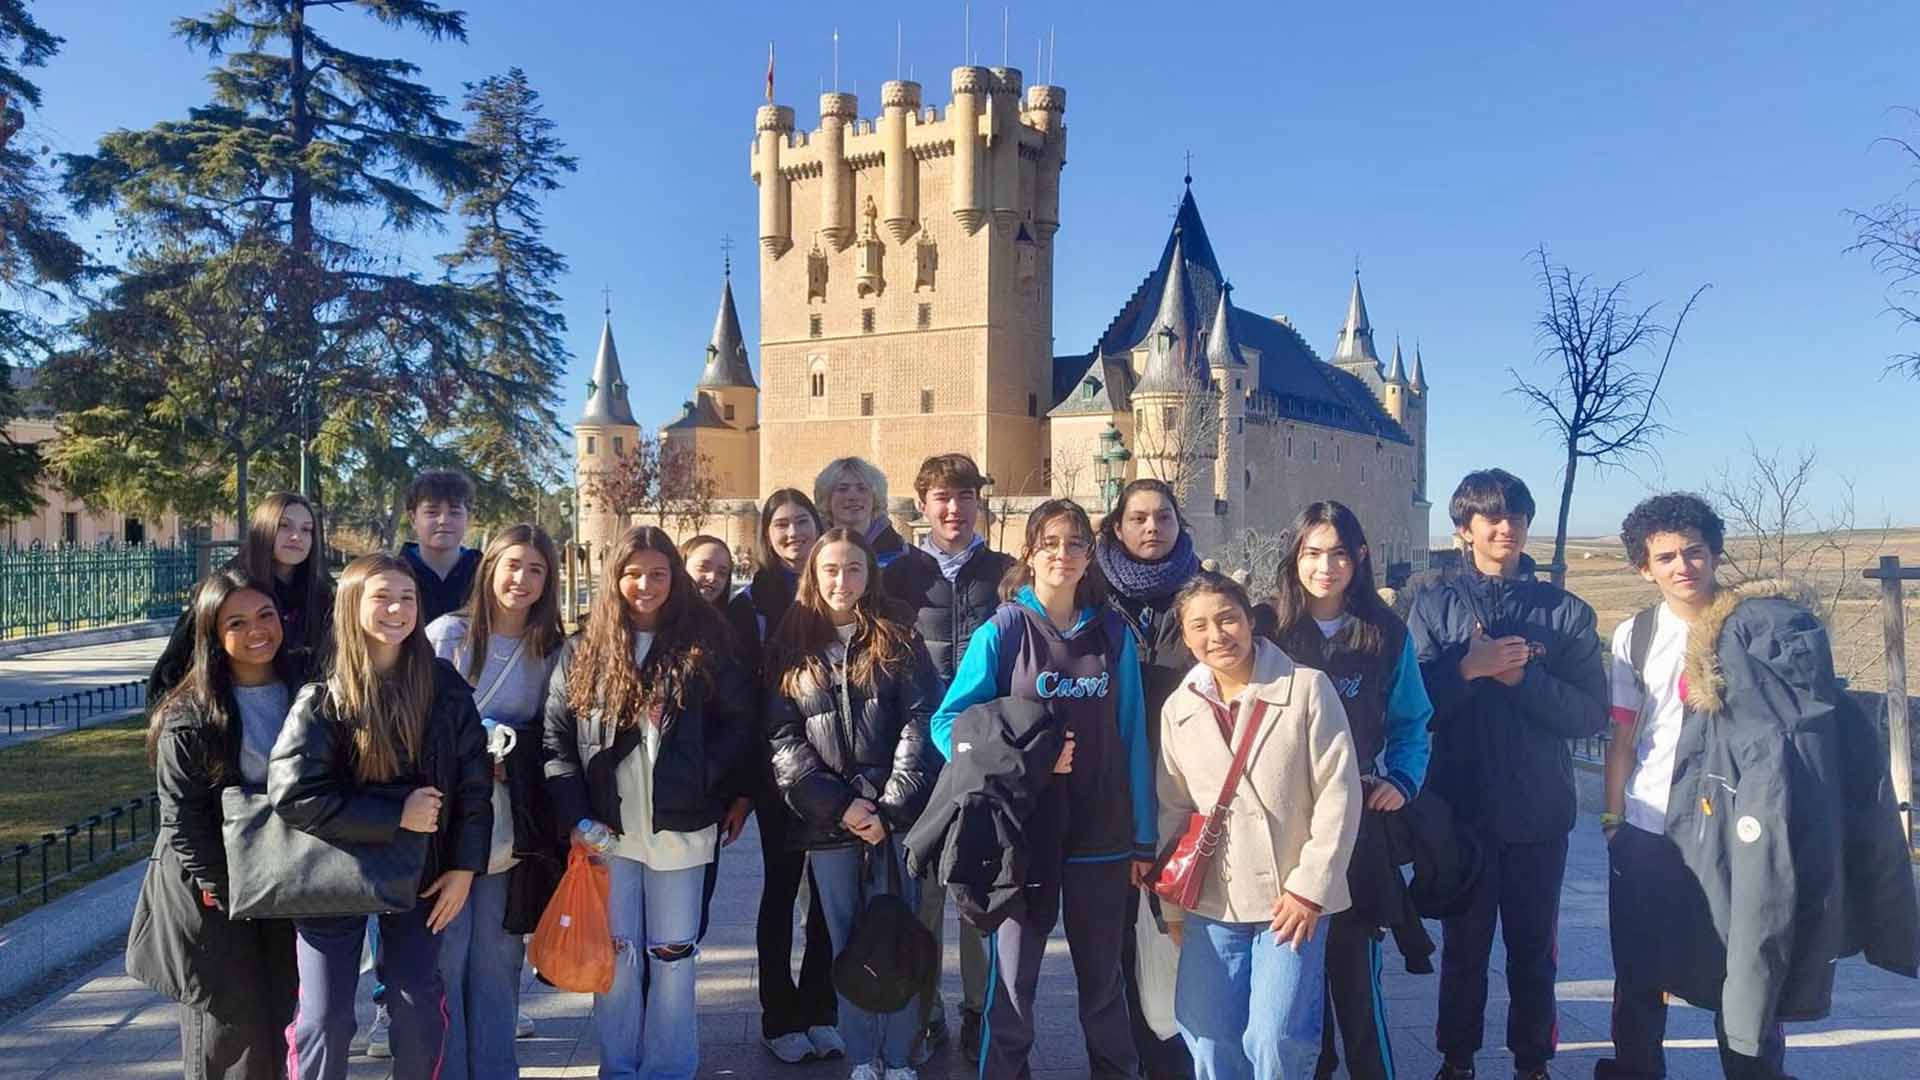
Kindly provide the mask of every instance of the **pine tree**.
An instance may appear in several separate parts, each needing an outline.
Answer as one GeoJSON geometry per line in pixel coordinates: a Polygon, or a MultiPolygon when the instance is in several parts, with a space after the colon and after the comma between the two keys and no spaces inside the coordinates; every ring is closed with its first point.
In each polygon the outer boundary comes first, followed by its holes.
{"type": "MultiPolygon", "coordinates": [[[[51,349],[52,331],[42,314],[61,288],[78,283],[89,269],[84,250],[66,235],[63,220],[51,205],[52,181],[42,160],[46,152],[32,143],[26,130],[27,109],[40,107],[42,99],[38,86],[25,76],[23,69],[45,66],[63,42],[38,24],[22,0],[0,0],[0,426],[19,414],[20,402],[14,388],[13,369],[37,362],[51,349]]],[[[43,464],[36,448],[0,433],[0,520],[14,520],[32,514],[43,502],[36,489],[43,464]]]]}
{"type": "MultiPolygon", "coordinates": [[[[159,372],[166,391],[152,402],[224,402],[235,416],[241,385],[276,388],[246,415],[244,443],[297,452],[302,483],[313,489],[311,447],[333,447],[335,468],[352,470],[351,452],[376,426],[424,432],[439,420],[426,407],[463,409],[470,399],[492,406],[540,390],[488,372],[476,364],[472,348],[475,303],[468,290],[451,280],[428,280],[406,268],[396,237],[438,223],[445,203],[476,184],[476,154],[411,61],[349,52],[322,33],[315,20],[357,13],[435,40],[465,40],[463,16],[428,0],[227,0],[209,15],[176,20],[176,35],[221,63],[209,74],[214,99],[182,119],[105,135],[95,153],[65,159],[65,187],[79,212],[112,211],[129,247],[129,266],[111,302],[136,305],[189,277],[206,287],[231,285],[234,258],[248,267],[247,286],[263,291],[247,354],[257,369],[250,380],[207,384],[204,368],[159,372]]],[[[127,402],[112,442],[73,448],[134,462],[180,442],[210,458],[227,460],[236,444],[206,435],[193,411],[127,402]]],[[[137,305],[120,311],[127,319],[89,319],[87,347],[73,354],[60,405],[75,415],[103,405],[134,355],[133,342],[102,338],[148,317],[137,305]]],[[[247,507],[246,478],[237,459],[228,484],[237,512],[247,507]]],[[[239,294],[229,292],[215,310],[238,310],[239,294]]]]}
{"type": "Polygon", "coordinates": [[[467,226],[461,247],[441,260],[453,277],[467,284],[475,309],[477,367],[508,400],[469,399],[454,420],[456,456],[516,505],[527,505],[560,478],[557,434],[563,431],[555,414],[556,386],[567,368],[566,324],[553,283],[567,269],[564,257],[543,243],[542,197],[560,188],[560,175],[577,170],[577,160],[567,155],[523,70],[515,68],[467,87],[464,108],[472,116],[466,133],[475,150],[476,186],[460,198],[457,207],[467,226]],[[527,387],[539,388],[537,396],[522,392],[527,387]]]}

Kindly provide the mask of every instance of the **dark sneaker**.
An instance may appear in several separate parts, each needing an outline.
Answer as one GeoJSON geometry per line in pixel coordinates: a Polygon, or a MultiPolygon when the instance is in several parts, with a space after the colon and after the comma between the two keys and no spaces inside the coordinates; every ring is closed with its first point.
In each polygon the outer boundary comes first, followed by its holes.
{"type": "Polygon", "coordinates": [[[1475,1080],[1475,1070],[1472,1065],[1458,1066],[1448,1062],[1444,1062],[1435,1076],[1435,1080],[1475,1080]]]}
{"type": "Polygon", "coordinates": [[[982,1015],[962,1009],[959,1036],[960,1048],[966,1061],[970,1064],[979,1065],[983,1030],[982,1015]]]}
{"type": "Polygon", "coordinates": [[[1529,1070],[1516,1069],[1514,1074],[1515,1080],[1551,1080],[1550,1074],[1544,1066],[1529,1070]]]}

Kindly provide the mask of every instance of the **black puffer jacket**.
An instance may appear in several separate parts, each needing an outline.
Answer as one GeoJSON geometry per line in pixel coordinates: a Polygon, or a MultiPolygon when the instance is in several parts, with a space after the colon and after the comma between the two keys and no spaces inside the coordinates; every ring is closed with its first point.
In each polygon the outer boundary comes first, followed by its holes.
{"type": "Polygon", "coordinates": [[[1518,577],[1502,578],[1483,575],[1470,565],[1421,585],[1413,599],[1407,624],[1434,709],[1432,751],[1427,782],[1453,809],[1458,818],[1504,842],[1538,842],[1562,835],[1573,827],[1577,805],[1568,740],[1595,735],[1607,724],[1608,692],[1594,612],[1583,600],[1535,576],[1532,559],[1522,556],[1518,577]],[[1458,671],[1478,624],[1490,637],[1525,636],[1535,649],[1520,684],[1510,687],[1489,677],[1466,682],[1458,671]]]}
{"type": "MultiPolygon", "coordinates": [[[[767,725],[774,778],[788,806],[805,825],[789,833],[791,845],[810,850],[854,845],[860,842],[843,828],[840,820],[855,798],[868,798],[878,806],[890,831],[904,830],[916,820],[925,805],[941,763],[929,742],[928,723],[943,694],[924,645],[915,639],[910,662],[899,670],[880,673],[870,688],[846,680],[846,664],[829,664],[833,680],[825,686],[809,676],[805,692],[797,696],[769,694],[767,725]]],[[[856,636],[849,646],[851,657],[867,647],[866,639],[856,636]]]]}
{"type": "Polygon", "coordinates": [[[1691,874],[1690,887],[1662,900],[1669,917],[1645,932],[1658,935],[1664,988],[1721,1013],[1731,1048],[1750,1055],[1778,1020],[1822,1019],[1830,1012],[1836,958],[1863,952],[1870,963],[1910,978],[1916,976],[1920,935],[1912,873],[1889,776],[1884,733],[1840,688],[1834,676],[1827,633],[1790,585],[1762,583],[1724,592],[1689,629],[1685,669],[1687,710],[1677,746],[1665,829],[1691,874]]]}
{"type": "MultiPolygon", "coordinates": [[[[397,834],[404,801],[370,789],[354,779],[355,757],[348,728],[337,717],[332,696],[324,683],[314,683],[301,690],[288,716],[269,764],[268,793],[276,812],[291,825],[321,838],[365,843],[390,841],[397,834]]],[[[403,761],[397,777],[381,789],[432,786],[444,794],[438,829],[429,847],[421,879],[423,886],[450,869],[485,874],[490,852],[492,824],[492,764],[470,686],[450,663],[434,660],[434,697],[425,728],[423,751],[416,760],[403,761]]]]}
{"type": "MultiPolygon", "coordinates": [[[[269,919],[230,922],[222,909],[205,907],[200,898],[203,889],[225,904],[228,878],[221,828],[221,791],[239,783],[240,733],[197,708],[183,704],[170,708],[157,747],[156,779],[161,823],[133,916],[126,949],[127,974],[169,998],[207,1010],[230,1023],[286,1024],[295,1012],[297,978],[292,921],[269,919]]],[[[230,700],[226,715],[239,716],[230,700]]]]}
{"type": "Polygon", "coordinates": [[[887,597],[914,609],[915,628],[924,642],[942,687],[951,682],[956,667],[974,632],[991,618],[1000,605],[999,584],[1014,561],[1011,556],[982,547],[972,554],[951,583],[944,576],[935,557],[918,547],[908,549],[887,567],[882,576],[887,597]]]}
{"type": "MultiPolygon", "coordinates": [[[[293,582],[272,577],[270,585],[283,628],[283,645],[275,666],[288,674],[291,684],[297,686],[319,677],[331,647],[333,635],[333,581],[326,578],[323,601],[318,611],[304,611],[305,592],[293,582]]],[[[186,676],[193,660],[193,613],[200,585],[196,583],[167,643],[147,678],[146,701],[157,703],[186,676]]],[[[223,569],[246,569],[236,559],[227,563],[223,569]]],[[[325,575],[323,564],[317,568],[325,575]]]]}
{"type": "MultiPolygon", "coordinates": [[[[730,656],[718,655],[710,677],[686,689],[684,706],[663,716],[659,753],[652,770],[653,796],[652,819],[655,831],[694,832],[718,823],[733,797],[750,794],[741,780],[750,773],[741,768],[757,745],[754,682],[730,656]]],[[[567,678],[582,639],[578,633],[567,641],[549,682],[544,724],[546,785],[561,829],[571,829],[581,818],[591,818],[617,830],[622,820],[616,773],[619,763],[639,748],[644,733],[638,724],[620,726],[596,707],[589,716],[577,716],[567,701],[567,678]]]]}
{"type": "Polygon", "coordinates": [[[1146,710],[1148,738],[1154,760],[1158,761],[1161,714],[1165,704],[1198,661],[1185,645],[1182,632],[1172,610],[1174,594],[1132,597],[1114,588],[1110,595],[1110,605],[1125,617],[1140,646],[1143,694],[1146,710]]]}

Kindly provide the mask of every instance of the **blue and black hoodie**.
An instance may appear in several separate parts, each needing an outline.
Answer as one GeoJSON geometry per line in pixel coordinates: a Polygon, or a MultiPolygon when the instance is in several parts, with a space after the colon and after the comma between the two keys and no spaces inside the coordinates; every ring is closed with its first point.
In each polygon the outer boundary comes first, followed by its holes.
{"type": "Polygon", "coordinates": [[[951,760],[953,720],[969,707],[1006,696],[1044,702],[1075,737],[1074,766],[1069,778],[1065,851],[1068,861],[1085,862],[1153,858],[1156,846],[1157,809],[1136,640],[1124,618],[1105,607],[1083,609],[1069,631],[1055,627],[1031,588],[1024,588],[972,636],[943,701],[929,725],[933,743],[943,757],[951,760]]]}

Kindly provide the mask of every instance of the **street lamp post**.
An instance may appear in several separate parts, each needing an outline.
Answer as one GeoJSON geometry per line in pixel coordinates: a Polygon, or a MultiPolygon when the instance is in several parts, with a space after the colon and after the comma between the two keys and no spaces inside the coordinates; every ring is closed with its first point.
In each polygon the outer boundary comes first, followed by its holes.
{"type": "Polygon", "coordinates": [[[1131,453],[1124,445],[1122,435],[1110,420],[1107,426],[1098,437],[1100,449],[1095,456],[1096,475],[1100,486],[1103,513],[1110,512],[1124,483],[1126,464],[1132,457],[1131,453]]]}

